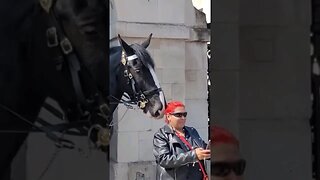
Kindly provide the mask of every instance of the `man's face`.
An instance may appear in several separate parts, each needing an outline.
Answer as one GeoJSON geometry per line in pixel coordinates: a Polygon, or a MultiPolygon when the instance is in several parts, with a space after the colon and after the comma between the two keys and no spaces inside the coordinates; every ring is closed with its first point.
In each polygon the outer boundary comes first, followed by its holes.
{"type": "Polygon", "coordinates": [[[174,112],[171,113],[167,115],[167,119],[169,123],[169,125],[170,125],[176,129],[180,130],[185,126],[186,120],[186,116],[184,116],[184,113],[186,113],[186,111],[184,107],[178,107],[176,108],[175,108],[174,112]]]}
{"type": "Polygon", "coordinates": [[[240,158],[239,149],[236,145],[230,144],[218,144],[216,145],[211,147],[213,160],[213,164],[211,168],[211,179],[214,180],[243,180],[243,173],[245,165],[245,162],[240,158]]]}

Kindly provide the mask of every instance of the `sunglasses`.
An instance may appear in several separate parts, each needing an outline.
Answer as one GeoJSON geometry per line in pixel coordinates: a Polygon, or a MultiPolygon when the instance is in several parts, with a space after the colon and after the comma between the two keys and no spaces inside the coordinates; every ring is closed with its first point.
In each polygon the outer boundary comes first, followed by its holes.
{"type": "Polygon", "coordinates": [[[243,159],[241,159],[235,162],[212,162],[211,165],[211,174],[215,176],[222,177],[228,176],[231,172],[232,170],[235,174],[235,175],[239,176],[243,175],[243,174],[245,170],[246,165],[246,161],[243,159]]]}
{"type": "Polygon", "coordinates": [[[181,118],[183,115],[183,117],[187,117],[187,112],[179,112],[177,113],[169,113],[172,115],[178,118],[181,118]]]}

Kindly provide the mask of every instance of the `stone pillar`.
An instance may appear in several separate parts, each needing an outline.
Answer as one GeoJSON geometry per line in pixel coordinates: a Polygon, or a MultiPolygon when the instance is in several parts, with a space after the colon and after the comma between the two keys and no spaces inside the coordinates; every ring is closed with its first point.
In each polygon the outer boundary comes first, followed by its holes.
{"type": "MultiPolygon", "coordinates": [[[[207,140],[208,113],[207,94],[207,61],[206,52],[209,39],[209,33],[206,28],[205,15],[194,8],[191,1],[179,0],[174,1],[166,0],[136,1],[118,0],[115,3],[117,15],[116,31],[129,43],[143,42],[147,38],[150,33],[154,34],[148,49],[155,62],[156,66],[155,70],[165,94],[167,102],[173,99],[185,101],[189,113],[187,125],[196,127],[203,138],[207,140]]],[[[147,118],[139,109],[133,110],[127,110],[124,106],[120,105],[114,114],[117,121],[111,153],[112,164],[110,179],[128,180],[143,179],[155,180],[155,161],[152,151],[153,146],[152,141],[154,133],[164,124],[164,119],[156,120],[147,118]]]]}
{"type": "Polygon", "coordinates": [[[213,121],[221,124],[231,130],[240,138],[241,148],[244,156],[248,162],[247,170],[245,175],[246,179],[257,179],[261,180],[274,179],[290,179],[294,180],[311,179],[311,136],[309,122],[311,105],[310,96],[310,37],[310,1],[286,1],[240,0],[235,3],[234,1],[213,1],[213,27],[213,83],[214,87],[212,100],[213,106],[213,121]]]}

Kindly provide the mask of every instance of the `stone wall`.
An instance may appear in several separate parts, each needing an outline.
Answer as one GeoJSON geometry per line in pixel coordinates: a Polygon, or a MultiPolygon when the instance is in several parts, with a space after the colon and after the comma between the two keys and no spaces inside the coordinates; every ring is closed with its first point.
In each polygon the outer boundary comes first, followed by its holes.
{"type": "Polygon", "coordinates": [[[247,170],[245,176],[247,180],[287,179],[294,180],[311,179],[311,132],[309,124],[311,106],[310,93],[310,29],[310,1],[292,1],[282,0],[272,1],[254,0],[220,1],[213,0],[212,12],[213,16],[213,35],[212,39],[214,43],[211,48],[214,53],[212,66],[210,66],[214,87],[211,99],[213,113],[211,119],[216,123],[226,127],[234,132],[240,139],[242,153],[248,162],[247,170]]]}

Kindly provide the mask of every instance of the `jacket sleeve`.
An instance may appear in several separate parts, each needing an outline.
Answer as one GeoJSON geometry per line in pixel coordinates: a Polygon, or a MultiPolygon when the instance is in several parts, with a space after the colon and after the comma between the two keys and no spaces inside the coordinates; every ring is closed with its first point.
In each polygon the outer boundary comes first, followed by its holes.
{"type": "MultiPolygon", "coordinates": [[[[207,145],[208,145],[200,136],[198,132],[195,128],[192,128],[193,132],[196,136],[198,138],[200,138],[198,139],[202,142],[201,145],[202,143],[202,148],[205,149],[207,149],[207,145]]],[[[207,159],[205,160],[211,160],[211,158],[207,159]]],[[[209,145],[210,147],[210,144],[209,145]]]]}
{"type": "Polygon", "coordinates": [[[192,134],[193,134],[195,138],[199,139],[199,142],[202,142],[199,144],[199,148],[200,147],[204,149],[206,149],[208,144],[201,138],[198,132],[195,128],[191,128],[192,130],[192,134]]]}
{"type": "Polygon", "coordinates": [[[161,166],[165,168],[174,168],[178,167],[191,163],[197,162],[197,157],[195,151],[196,150],[193,150],[175,155],[171,150],[170,152],[170,146],[168,138],[165,137],[163,133],[159,132],[154,135],[153,144],[154,147],[153,152],[156,159],[156,162],[161,166]]]}

